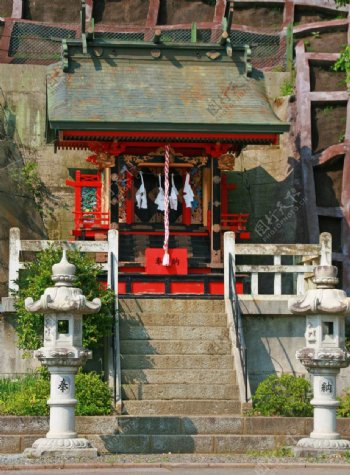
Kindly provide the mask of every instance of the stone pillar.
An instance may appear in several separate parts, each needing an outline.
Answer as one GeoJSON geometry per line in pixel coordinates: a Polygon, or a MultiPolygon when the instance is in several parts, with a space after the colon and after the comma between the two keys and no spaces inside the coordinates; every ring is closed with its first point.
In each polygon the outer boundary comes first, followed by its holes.
{"type": "Polygon", "coordinates": [[[350,449],[350,441],[342,439],[336,429],[336,410],[339,404],[336,398],[336,378],[341,368],[347,367],[350,363],[350,355],[345,348],[345,316],[350,314],[349,301],[345,292],[334,288],[338,281],[336,267],[321,261],[321,265],[315,268],[313,281],[316,285],[316,289],[308,290],[303,297],[290,303],[290,309],[293,313],[306,315],[306,347],[298,351],[296,356],[312,375],[314,396],[311,402],[314,408],[314,428],[309,437],[300,439],[295,449],[296,455],[305,456],[313,456],[323,453],[335,452],[350,449]]]}
{"type": "Polygon", "coordinates": [[[83,313],[97,313],[102,305],[99,299],[95,299],[91,302],[87,301],[81,290],[71,286],[75,279],[75,266],[68,262],[64,250],[61,262],[54,265],[52,279],[55,283],[54,287],[48,288],[37,302],[33,302],[32,298],[26,299],[25,304],[27,311],[44,313],[44,346],[33,353],[43,364],[47,366],[50,373],[50,397],[48,401],[50,408],[50,429],[45,438],[41,438],[34,442],[32,448],[25,450],[24,454],[36,457],[62,455],[72,457],[97,457],[97,451],[86,438],[78,438],[75,428],[75,409],[77,402],[75,398],[75,375],[80,367],[92,356],[91,351],[82,347],[82,321],[83,313]]]}

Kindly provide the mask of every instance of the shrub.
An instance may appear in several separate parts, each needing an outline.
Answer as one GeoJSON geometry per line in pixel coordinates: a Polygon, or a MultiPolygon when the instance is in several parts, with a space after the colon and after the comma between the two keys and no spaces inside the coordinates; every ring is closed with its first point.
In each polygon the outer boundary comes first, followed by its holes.
{"type": "Polygon", "coordinates": [[[288,374],[285,374],[280,377],[276,375],[271,375],[260,383],[253,398],[254,412],[264,416],[285,416],[289,417],[298,416],[312,416],[313,410],[310,403],[311,395],[311,384],[305,379],[288,374]]]}
{"type": "MultiPolygon", "coordinates": [[[[43,345],[44,322],[43,315],[29,312],[25,309],[24,301],[28,297],[38,300],[47,287],[52,287],[53,283],[51,279],[53,265],[61,260],[62,251],[54,247],[37,253],[34,261],[26,264],[17,281],[20,290],[14,293],[16,300],[15,304],[18,318],[16,328],[18,339],[18,347],[25,350],[34,350],[43,345]]],[[[102,269],[90,257],[77,251],[69,251],[68,258],[76,267],[76,279],[74,286],[82,289],[87,299],[92,300],[97,297],[101,299],[102,305],[100,313],[86,315],[83,319],[83,345],[88,348],[94,348],[103,336],[110,333],[112,322],[111,304],[114,298],[113,292],[109,289],[103,289],[97,279],[102,269]]]]}
{"type": "MultiPolygon", "coordinates": [[[[44,416],[49,414],[49,407],[47,404],[50,392],[50,384],[48,378],[41,375],[28,375],[20,379],[14,380],[4,379],[0,379],[0,414],[7,415],[30,416],[44,416]]],[[[111,413],[112,409],[111,402],[111,392],[106,382],[102,381],[101,377],[93,372],[91,373],[78,373],[76,377],[76,398],[79,400],[76,408],[76,415],[107,415],[111,413]]]]}
{"type": "Polygon", "coordinates": [[[49,409],[47,405],[47,401],[49,396],[49,380],[33,375],[29,375],[17,380],[12,380],[4,379],[0,380],[0,413],[8,415],[35,416],[39,416],[48,415],[49,409]]]}
{"type": "Polygon", "coordinates": [[[347,388],[347,389],[343,391],[340,398],[339,397],[340,404],[337,410],[337,415],[340,417],[350,417],[350,388],[347,388]]]}
{"type": "Polygon", "coordinates": [[[97,373],[91,372],[89,373],[78,373],[76,377],[76,397],[78,401],[76,412],[77,415],[83,415],[87,416],[92,415],[106,415],[110,414],[112,409],[111,402],[111,391],[106,381],[105,383],[97,373]]]}

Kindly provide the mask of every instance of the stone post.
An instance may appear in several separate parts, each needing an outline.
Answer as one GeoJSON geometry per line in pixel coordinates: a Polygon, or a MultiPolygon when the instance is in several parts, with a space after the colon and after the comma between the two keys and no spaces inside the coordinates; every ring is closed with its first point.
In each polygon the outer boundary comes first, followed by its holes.
{"type": "Polygon", "coordinates": [[[342,439],[336,431],[336,410],[339,404],[336,398],[336,378],[341,368],[347,367],[350,362],[350,355],[345,348],[345,316],[350,314],[349,301],[344,291],[335,289],[335,285],[338,283],[336,267],[329,264],[324,258],[320,265],[315,268],[313,281],[316,285],[316,289],[308,290],[305,295],[289,304],[292,313],[306,315],[306,347],[298,351],[296,356],[307,369],[312,376],[314,397],[311,402],[314,408],[314,428],[309,437],[300,439],[295,449],[296,455],[305,456],[309,455],[313,456],[322,453],[336,452],[340,450],[350,450],[350,441],[342,439]]]}
{"type": "Polygon", "coordinates": [[[31,312],[44,313],[44,346],[33,353],[43,364],[47,366],[50,373],[50,397],[48,401],[50,408],[50,428],[45,438],[38,439],[30,449],[26,449],[24,454],[34,456],[63,455],[71,457],[97,457],[97,451],[86,438],[78,438],[75,428],[75,407],[77,403],[75,396],[75,376],[80,366],[84,365],[86,361],[92,357],[92,351],[82,348],[82,320],[83,314],[99,312],[101,305],[100,299],[95,299],[91,302],[87,301],[81,290],[72,286],[75,279],[76,267],[67,261],[64,250],[61,262],[52,266],[52,279],[55,283],[54,287],[48,288],[37,302],[33,302],[33,298],[27,298],[25,302],[26,309],[31,312]]]}

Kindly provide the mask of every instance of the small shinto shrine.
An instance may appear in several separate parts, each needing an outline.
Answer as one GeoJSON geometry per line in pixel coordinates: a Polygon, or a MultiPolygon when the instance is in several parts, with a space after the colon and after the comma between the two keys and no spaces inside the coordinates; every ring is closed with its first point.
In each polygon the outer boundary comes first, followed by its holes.
{"type": "Polygon", "coordinates": [[[49,126],[56,134],[55,149],[78,149],[87,151],[87,161],[96,166],[96,171],[78,171],[66,184],[75,188],[74,228],[72,232],[76,239],[103,239],[110,227],[119,230],[119,294],[139,294],[172,295],[176,294],[223,295],[222,252],[224,230],[235,231],[237,240],[250,240],[249,213],[243,209],[241,213],[230,214],[229,197],[232,186],[227,179],[227,172],[234,170],[236,157],[247,144],[278,144],[280,134],[288,130],[288,124],[282,123],[274,114],[265,95],[264,81],[255,75],[250,63],[250,50],[248,46],[232,47],[226,31],[218,44],[191,43],[187,44],[163,43],[161,32],[157,30],[151,42],[132,42],[98,39],[83,29],[82,38],[63,40],[62,62],[50,66],[47,81],[49,126]],[[164,240],[168,233],[169,266],[162,265],[164,240]],[[165,221],[165,201],[169,197],[169,211],[165,221]]]}

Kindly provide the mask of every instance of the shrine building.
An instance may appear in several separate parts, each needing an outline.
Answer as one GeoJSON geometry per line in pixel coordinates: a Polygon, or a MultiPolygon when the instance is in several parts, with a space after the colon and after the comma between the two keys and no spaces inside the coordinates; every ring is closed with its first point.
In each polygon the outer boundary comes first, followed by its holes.
{"type": "Polygon", "coordinates": [[[86,150],[86,159],[96,167],[96,172],[79,170],[65,183],[75,189],[74,226],[72,233],[77,240],[105,239],[110,228],[119,230],[119,295],[137,294],[158,295],[223,295],[223,232],[234,231],[238,242],[250,240],[249,213],[243,208],[240,213],[229,213],[228,198],[232,185],[228,184],[226,172],[234,170],[236,157],[247,144],[279,144],[279,135],[290,127],[279,120],[272,110],[265,93],[264,82],[251,67],[249,46],[232,47],[228,33],[224,32],[219,43],[163,43],[160,31],[156,31],[152,41],[117,41],[96,38],[83,30],[81,39],[63,39],[62,62],[49,66],[47,78],[47,101],[48,125],[55,135],[55,148],[86,150]],[[164,240],[166,231],[170,234],[166,245],[169,249],[170,261],[168,266],[162,266],[164,240]],[[170,199],[168,216],[165,221],[164,202],[167,193],[170,199]]]}

